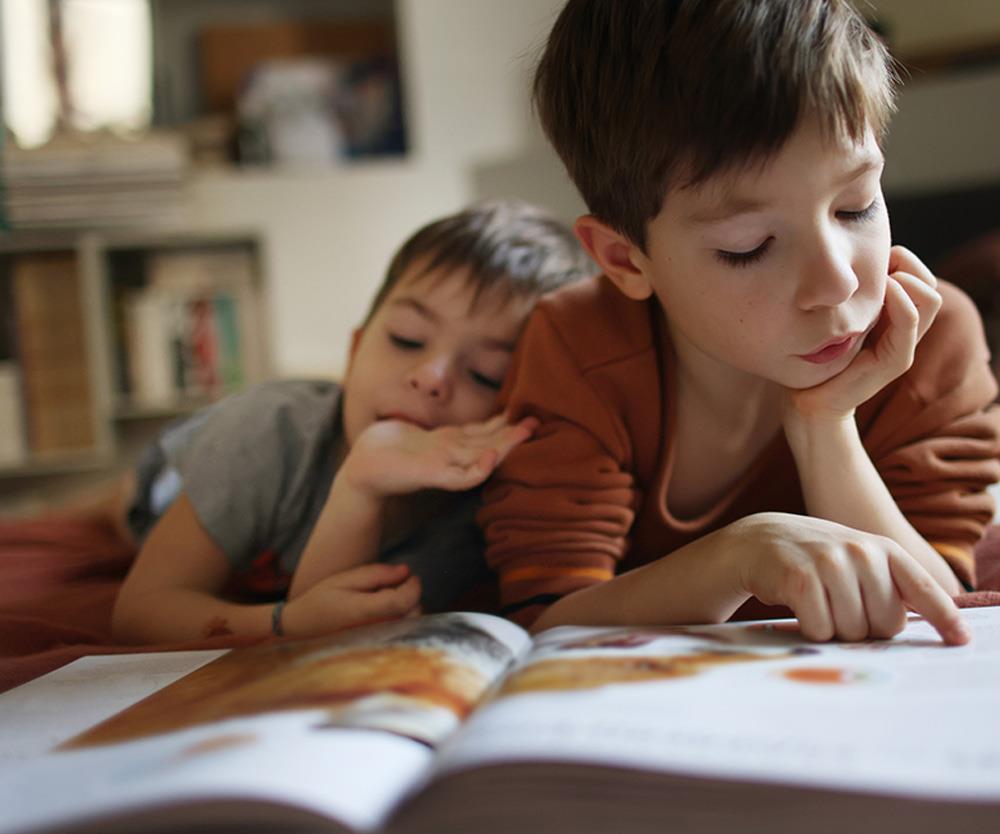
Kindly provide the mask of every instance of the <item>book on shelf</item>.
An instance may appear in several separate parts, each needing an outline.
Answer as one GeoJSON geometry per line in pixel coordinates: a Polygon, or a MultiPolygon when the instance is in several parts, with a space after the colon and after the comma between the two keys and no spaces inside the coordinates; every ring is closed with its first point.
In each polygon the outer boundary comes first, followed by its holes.
{"type": "Polygon", "coordinates": [[[18,256],[13,262],[11,274],[15,337],[15,350],[21,373],[27,440],[31,452],[38,455],[93,449],[96,443],[95,409],[88,355],[81,281],[75,255],[71,252],[46,252],[18,256]]]}
{"type": "Polygon", "coordinates": [[[259,345],[259,303],[254,281],[254,259],[248,250],[222,250],[158,252],[148,258],[146,284],[117,292],[120,348],[118,352],[124,371],[119,380],[120,392],[138,407],[169,406],[188,398],[212,399],[237,390],[264,377],[262,349],[259,345]]]}
{"type": "Polygon", "coordinates": [[[0,467],[17,466],[25,462],[28,452],[24,424],[20,369],[18,363],[11,359],[0,359],[0,467]]]}
{"type": "Polygon", "coordinates": [[[0,696],[0,732],[8,752],[0,761],[0,832],[172,830],[419,832],[744,832],[995,832],[1000,813],[1000,607],[964,611],[975,638],[967,647],[945,647],[928,624],[914,617],[895,640],[819,645],[803,641],[793,620],[680,628],[556,628],[532,637],[507,621],[481,614],[442,614],[364,627],[309,641],[268,643],[227,652],[86,658],[0,696]],[[167,686],[148,669],[173,662],[176,679],[167,686]],[[149,691],[149,695],[80,732],[87,723],[149,691]],[[40,753],[32,737],[58,747],[40,753]]]}
{"type": "Polygon", "coordinates": [[[27,441],[24,424],[24,403],[21,381],[21,370],[16,351],[16,335],[12,288],[8,263],[0,266],[0,468],[13,467],[23,464],[28,455],[27,441]]]}

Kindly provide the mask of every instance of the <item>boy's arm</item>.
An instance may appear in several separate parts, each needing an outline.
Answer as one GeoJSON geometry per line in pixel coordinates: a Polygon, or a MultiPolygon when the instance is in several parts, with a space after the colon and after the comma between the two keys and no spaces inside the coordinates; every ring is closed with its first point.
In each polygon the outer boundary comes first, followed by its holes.
{"type": "MultiPolygon", "coordinates": [[[[952,596],[963,590],[950,566],[906,515],[862,443],[853,407],[854,400],[867,399],[894,366],[914,369],[882,406],[881,423],[889,425],[894,418],[904,426],[895,430],[895,444],[913,448],[890,451],[904,462],[905,476],[923,491],[921,512],[912,512],[913,521],[924,528],[928,516],[937,533],[946,535],[944,546],[960,556],[967,548],[969,560],[976,536],[967,537],[965,527],[977,527],[970,517],[982,510],[983,487],[997,476],[995,420],[982,412],[997,392],[987,368],[987,355],[977,315],[965,299],[949,288],[949,306],[928,334],[941,303],[934,277],[916,257],[898,247],[893,250],[894,275],[889,284],[884,315],[885,322],[848,369],[823,386],[791,393],[784,420],[786,436],[796,461],[808,513],[891,538],[913,556],[952,596]],[[903,437],[906,431],[924,431],[925,437],[903,437]],[[972,428],[980,437],[965,435],[972,428]],[[952,461],[936,450],[936,443],[952,461]]],[[[895,484],[895,490],[913,493],[914,484],[895,484]]]]}
{"type": "Polygon", "coordinates": [[[892,541],[820,519],[781,513],[763,513],[747,517],[707,535],[651,563],[566,596],[551,605],[531,626],[533,633],[558,625],[664,625],[725,622],[752,595],[766,604],[787,605],[799,619],[802,632],[809,639],[826,640],[838,634],[845,639],[894,636],[905,626],[905,605],[923,615],[949,644],[967,643],[969,636],[952,601],[913,559],[892,541]],[[858,587],[868,604],[861,622],[847,622],[858,587]],[[880,597],[878,586],[884,578],[896,593],[880,597]]]}
{"type": "Polygon", "coordinates": [[[853,528],[883,535],[898,543],[921,564],[943,589],[953,596],[964,590],[955,575],[943,558],[913,527],[900,510],[863,446],[854,419],[815,421],[798,418],[794,428],[789,427],[786,431],[800,477],[807,512],[812,516],[832,520],[853,528]]]}
{"type": "Polygon", "coordinates": [[[536,421],[529,419],[510,425],[503,414],[484,422],[427,430],[398,420],[385,420],[368,427],[360,436],[337,473],[326,501],[301,557],[290,587],[289,599],[294,600],[328,577],[377,558],[386,500],[391,496],[409,494],[425,488],[465,491],[481,484],[510,450],[525,440],[533,431],[536,421]]]}
{"type": "Polygon", "coordinates": [[[288,596],[292,601],[325,578],[355,566],[375,561],[381,536],[384,511],[384,499],[376,495],[367,494],[352,487],[339,471],[293,574],[288,596]]]}
{"type": "MultiPolygon", "coordinates": [[[[226,556],[202,526],[189,499],[182,493],[151,531],[121,589],[114,608],[112,626],[116,639],[132,643],[155,643],[187,641],[227,635],[263,638],[272,634],[273,604],[241,604],[226,600],[220,595],[233,570],[226,556]]],[[[369,565],[319,584],[300,600],[286,605],[281,622],[286,635],[304,637],[318,635],[361,622],[402,616],[413,610],[419,601],[420,585],[402,566],[369,565]]]]}

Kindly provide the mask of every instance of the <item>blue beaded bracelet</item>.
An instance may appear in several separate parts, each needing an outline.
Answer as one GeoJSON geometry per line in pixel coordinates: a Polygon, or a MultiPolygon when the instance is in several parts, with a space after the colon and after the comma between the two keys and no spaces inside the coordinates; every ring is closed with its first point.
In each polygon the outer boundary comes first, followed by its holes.
{"type": "Polygon", "coordinates": [[[284,631],[282,623],[282,614],[286,601],[283,600],[276,602],[272,610],[271,625],[272,633],[276,636],[284,636],[284,631]]]}

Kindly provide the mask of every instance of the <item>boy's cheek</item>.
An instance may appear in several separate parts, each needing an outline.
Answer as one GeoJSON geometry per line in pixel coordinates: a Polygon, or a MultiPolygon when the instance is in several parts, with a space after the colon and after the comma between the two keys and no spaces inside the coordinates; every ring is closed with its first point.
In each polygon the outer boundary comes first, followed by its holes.
{"type": "Polygon", "coordinates": [[[863,347],[867,348],[876,345],[885,333],[889,323],[885,311],[884,300],[878,319],[865,338],[863,347]]]}

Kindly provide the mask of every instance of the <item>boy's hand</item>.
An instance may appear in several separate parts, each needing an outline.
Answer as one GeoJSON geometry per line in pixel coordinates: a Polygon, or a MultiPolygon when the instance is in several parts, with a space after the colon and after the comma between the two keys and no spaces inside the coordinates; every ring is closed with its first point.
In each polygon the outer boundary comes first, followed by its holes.
{"type": "Polygon", "coordinates": [[[374,563],[350,569],[326,578],[286,605],[282,618],[283,627],[286,635],[300,638],[323,635],[350,626],[417,615],[420,611],[421,584],[418,577],[411,575],[406,565],[374,563]]]}
{"type": "Polygon", "coordinates": [[[889,639],[905,627],[907,608],[921,615],[939,632],[945,643],[960,646],[971,639],[955,604],[917,560],[890,539],[858,531],[826,520],[794,515],[767,513],[748,517],[732,525],[741,591],[754,595],[764,603],[789,606],[799,621],[803,636],[813,641],[840,640],[889,639]]]}
{"type": "Polygon", "coordinates": [[[362,432],[342,466],[341,473],[347,483],[369,497],[380,498],[430,488],[458,491],[469,489],[483,482],[510,451],[532,435],[537,425],[536,418],[526,418],[511,426],[502,414],[485,422],[427,430],[400,420],[385,420],[374,423],[362,432]]]}
{"type": "Polygon", "coordinates": [[[847,368],[823,384],[808,389],[788,391],[791,412],[801,417],[839,419],[853,414],[855,408],[905,372],[912,363],[916,346],[932,323],[942,303],[935,276],[913,253],[901,246],[893,246],[890,253],[889,275],[884,304],[880,319],[866,337],[864,346],[847,368]]]}

